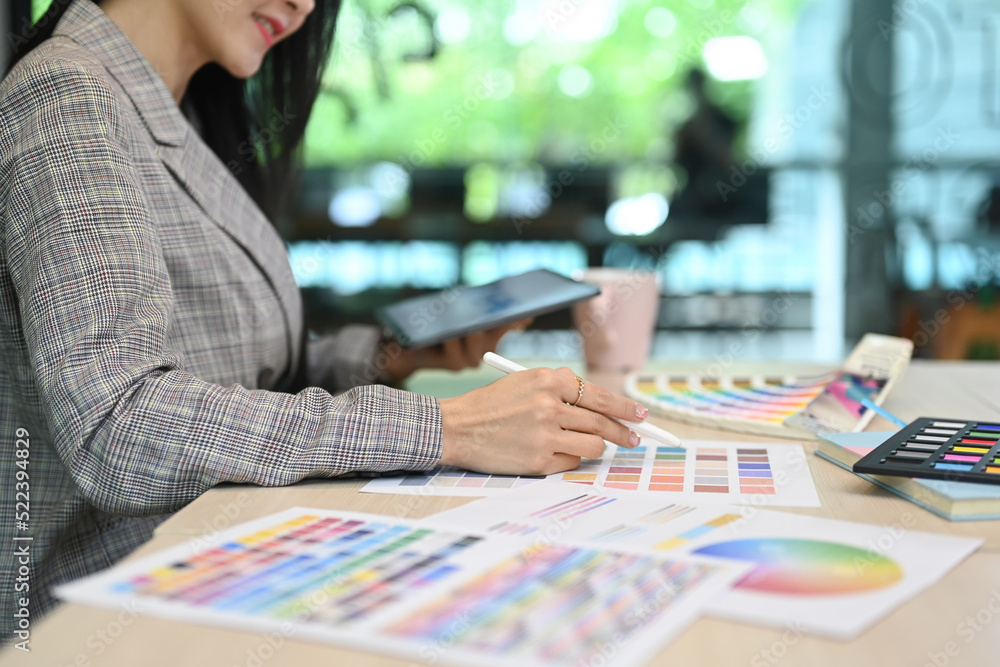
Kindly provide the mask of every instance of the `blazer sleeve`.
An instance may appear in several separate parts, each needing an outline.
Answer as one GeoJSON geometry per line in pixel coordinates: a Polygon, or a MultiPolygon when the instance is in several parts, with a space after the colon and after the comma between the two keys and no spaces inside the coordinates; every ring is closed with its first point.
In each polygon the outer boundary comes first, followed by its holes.
{"type": "Polygon", "coordinates": [[[211,384],[186,371],[184,355],[165,343],[172,316],[172,288],[156,230],[127,149],[129,129],[119,102],[107,84],[75,63],[50,61],[30,68],[6,93],[4,122],[17,136],[8,135],[10,188],[3,244],[18,299],[23,335],[55,449],[83,495],[100,510],[125,515],[153,515],[174,511],[217,483],[229,481],[272,486],[289,484],[310,476],[331,476],[352,470],[430,469],[440,459],[441,411],[435,399],[379,386],[360,387],[336,397],[317,387],[290,394],[211,384]]]}
{"type": "Polygon", "coordinates": [[[307,381],[312,385],[322,387],[332,392],[337,392],[368,384],[388,382],[384,372],[390,361],[382,347],[382,338],[379,328],[371,325],[347,325],[332,333],[307,341],[306,362],[307,381]]]}

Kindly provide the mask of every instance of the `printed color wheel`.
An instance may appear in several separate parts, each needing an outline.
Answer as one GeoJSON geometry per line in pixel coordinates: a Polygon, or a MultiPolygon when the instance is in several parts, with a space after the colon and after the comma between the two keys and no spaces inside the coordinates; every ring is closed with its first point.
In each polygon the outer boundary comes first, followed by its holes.
{"type": "Polygon", "coordinates": [[[903,579],[903,570],[897,563],[881,554],[855,547],[837,543],[804,539],[754,538],[716,543],[697,549],[692,553],[728,559],[754,562],[758,566],[736,585],[737,589],[792,595],[830,595],[866,592],[890,586],[903,579]]]}

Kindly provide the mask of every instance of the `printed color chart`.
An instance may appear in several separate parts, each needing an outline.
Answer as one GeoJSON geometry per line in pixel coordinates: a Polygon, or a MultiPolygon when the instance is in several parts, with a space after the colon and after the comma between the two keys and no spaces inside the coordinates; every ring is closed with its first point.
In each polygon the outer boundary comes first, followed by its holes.
{"type": "Polygon", "coordinates": [[[533,525],[537,532],[523,539],[527,546],[557,542],[661,554],[673,558],[702,556],[751,567],[730,592],[712,605],[713,615],[752,624],[764,624],[784,630],[791,626],[803,631],[843,638],[851,638],[943,575],[981,544],[982,540],[900,529],[898,533],[887,527],[825,519],[763,509],[663,504],[664,494],[644,494],[603,491],[569,483],[533,485],[502,498],[482,499],[428,518],[440,528],[460,532],[487,521],[495,523],[500,517],[533,525]],[[567,522],[546,522],[530,517],[563,503],[580,503],[616,493],[618,500],[567,522]]]}
{"type": "Polygon", "coordinates": [[[602,649],[615,645],[614,637],[641,629],[647,620],[634,610],[675,608],[715,570],[713,565],[658,560],[649,556],[602,552],[591,548],[548,545],[508,560],[456,590],[452,596],[435,601],[387,628],[387,632],[425,645],[455,641],[456,646],[490,654],[527,653],[549,664],[579,665],[601,655],[602,649]],[[455,640],[455,619],[465,619],[465,627],[455,640]]]}
{"type": "MultiPolygon", "coordinates": [[[[374,515],[296,508],[225,531],[196,553],[186,544],[58,588],[61,598],[117,609],[127,603],[142,613],[257,632],[275,632],[424,661],[432,648],[437,663],[510,667],[589,664],[594,658],[611,665],[601,650],[615,644],[614,664],[641,664],[749,570],[744,564],[612,551],[596,546],[549,544],[525,551],[524,541],[469,531],[442,529],[421,521],[400,521],[374,515]]],[[[577,516],[585,504],[569,502],[550,508],[555,515],[577,516]]]]}
{"type": "Polygon", "coordinates": [[[751,503],[754,496],[768,496],[767,504],[784,505],[818,506],[819,502],[801,446],[797,444],[767,445],[743,445],[727,442],[691,444],[685,449],[662,445],[641,445],[631,450],[609,447],[604,459],[584,461],[577,470],[550,476],[550,479],[603,488],[680,495],[690,502],[751,503]],[[785,483],[781,487],[775,481],[779,478],[785,483]]]}
{"type": "Polygon", "coordinates": [[[115,585],[115,592],[228,612],[283,619],[298,619],[333,624],[359,621],[371,616],[401,596],[406,587],[420,588],[453,575],[459,567],[448,562],[453,556],[479,542],[479,537],[443,533],[384,522],[303,514],[282,523],[247,534],[190,557],[133,576],[115,585]]]}
{"type": "Polygon", "coordinates": [[[837,375],[833,373],[810,377],[778,376],[716,376],[639,374],[626,377],[625,393],[658,413],[677,420],[742,432],[791,438],[803,438],[803,433],[785,427],[784,421],[809,405],[837,375]]]}
{"type": "Polygon", "coordinates": [[[547,481],[564,481],[593,487],[669,495],[679,502],[751,504],[764,495],[768,505],[820,506],[802,446],[798,444],[742,444],[729,442],[689,441],[684,449],[663,445],[641,445],[631,450],[609,446],[601,459],[584,459],[577,469],[543,478],[487,475],[446,468],[419,474],[373,479],[361,491],[376,493],[477,496],[504,495],[512,489],[547,481]]]}
{"type": "Polygon", "coordinates": [[[477,526],[489,525],[488,532],[519,536],[529,548],[556,543],[581,544],[619,549],[643,550],[647,555],[680,548],[720,528],[720,537],[732,537],[745,520],[726,506],[702,507],[669,502],[660,494],[639,494],[600,490],[571,483],[553,482],[533,486],[505,496],[480,500],[429,517],[425,520],[443,530],[462,532],[477,526]]]}
{"type": "Polygon", "coordinates": [[[429,495],[462,496],[485,496],[501,493],[546,479],[543,477],[492,475],[468,471],[447,466],[435,468],[425,473],[412,473],[404,475],[375,478],[364,487],[363,492],[429,495]]]}
{"type": "MultiPolygon", "coordinates": [[[[617,498],[582,495],[555,504],[530,513],[526,518],[534,522],[545,520],[565,524],[572,521],[578,517],[615,502],[617,498]]],[[[489,532],[514,535],[529,535],[539,531],[540,526],[514,522],[504,521],[488,528],[489,532]]]]}

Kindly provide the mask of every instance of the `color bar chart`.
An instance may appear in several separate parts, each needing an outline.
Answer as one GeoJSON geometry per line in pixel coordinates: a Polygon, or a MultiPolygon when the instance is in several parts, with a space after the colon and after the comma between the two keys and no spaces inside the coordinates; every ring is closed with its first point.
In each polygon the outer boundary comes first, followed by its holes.
{"type": "Polygon", "coordinates": [[[688,442],[686,448],[652,444],[639,446],[633,449],[610,448],[603,459],[588,462],[587,467],[547,478],[600,488],[661,494],[690,501],[725,503],[749,503],[754,496],[771,496],[767,503],[812,506],[820,504],[800,444],[770,444],[752,445],[736,443],[688,442]],[[776,484],[777,472],[782,472],[783,487],[776,484]]]}
{"type": "Polygon", "coordinates": [[[702,448],[695,454],[696,466],[694,472],[694,491],[708,493],[729,493],[729,475],[728,454],[726,450],[721,448],[702,448]]]}
{"type": "Polygon", "coordinates": [[[766,448],[738,448],[737,453],[737,465],[740,489],[742,493],[773,495],[776,491],[771,467],[766,448]]]}
{"type": "Polygon", "coordinates": [[[684,474],[687,451],[682,449],[660,448],[655,452],[650,479],[649,490],[656,491],[680,492],[684,490],[684,474]]]}
{"type": "Polygon", "coordinates": [[[450,468],[438,468],[425,473],[374,479],[363,488],[364,492],[425,495],[486,496],[507,494],[511,489],[551,481],[569,482],[582,486],[628,492],[660,494],[676,502],[751,503],[753,497],[768,496],[767,505],[818,506],[819,502],[802,446],[796,443],[778,444],[757,444],[705,441],[688,441],[684,449],[652,442],[630,449],[609,446],[601,459],[584,459],[577,469],[544,477],[525,477],[489,475],[450,468]],[[776,484],[779,473],[782,484],[776,484]]]}
{"type": "Polygon", "coordinates": [[[693,592],[717,571],[717,564],[664,561],[642,555],[599,551],[591,548],[549,545],[506,561],[432,603],[419,608],[385,629],[387,633],[428,647],[446,642],[458,650],[471,650],[488,655],[505,655],[513,661],[519,657],[557,665],[606,664],[607,646],[619,647],[614,638],[627,629],[631,635],[685,604],[693,592]],[[652,612],[637,614],[635,610],[648,610],[652,612]]]}
{"type": "Polygon", "coordinates": [[[115,592],[218,611],[281,619],[294,619],[333,624],[363,620],[398,598],[407,587],[422,587],[456,573],[456,566],[447,563],[449,557],[480,542],[480,537],[439,532],[389,523],[304,514],[278,525],[246,535],[186,558],[135,575],[113,587],[115,592]]]}
{"type": "Polygon", "coordinates": [[[615,449],[611,464],[605,477],[604,486],[610,488],[615,488],[627,490],[638,490],[643,471],[643,464],[647,451],[645,446],[640,446],[633,449],[615,449]]]}
{"type": "Polygon", "coordinates": [[[616,501],[615,497],[593,496],[586,494],[582,494],[577,497],[534,512],[529,516],[541,519],[546,518],[558,521],[568,521],[588,512],[592,511],[616,501]]]}
{"type": "MultiPolygon", "coordinates": [[[[576,667],[582,664],[606,664],[607,646],[615,646],[617,664],[644,664],[670,638],[692,622],[750,569],[742,563],[678,558],[653,552],[619,551],[601,546],[550,542],[525,550],[526,540],[358,513],[296,508],[223,531],[194,552],[187,543],[59,587],[59,597],[119,611],[125,605],[152,616],[331,643],[355,649],[380,652],[423,663],[504,667],[576,667]]],[[[571,497],[578,489],[569,485],[562,502],[549,501],[533,513],[550,517],[598,513],[618,500],[571,497]]]]}
{"type": "Polygon", "coordinates": [[[655,549],[665,551],[680,548],[695,539],[706,535],[721,527],[731,524],[740,519],[740,515],[730,514],[725,514],[687,530],[655,545],[655,549]]]}

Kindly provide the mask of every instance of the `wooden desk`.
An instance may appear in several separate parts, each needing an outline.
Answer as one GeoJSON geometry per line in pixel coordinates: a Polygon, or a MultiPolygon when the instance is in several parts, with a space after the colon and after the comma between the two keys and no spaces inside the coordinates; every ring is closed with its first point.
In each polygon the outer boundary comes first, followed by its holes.
{"type": "MultiPolygon", "coordinates": [[[[823,505],[819,508],[780,508],[790,512],[890,526],[898,523],[922,531],[987,538],[983,547],[937,583],[901,607],[852,642],[844,643],[784,631],[702,618],[669,645],[649,664],[714,666],[831,665],[981,666],[996,663],[1000,636],[1000,522],[949,522],[886,492],[817,457],[807,457],[823,505]]],[[[320,664],[369,667],[408,665],[406,661],[287,639],[274,649],[262,635],[134,616],[126,610],[110,611],[78,605],[65,605],[32,627],[30,655],[8,649],[0,655],[0,663],[16,665],[127,667],[223,666],[272,667],[320,664]]],[[[230,526],[294,506],[342,509],[417,518],[471,501],[463,498],[358,494],[362,480],[314,480],[283,488],[225,486],[214,489],[161,525],[155,538],[130,558],[137,558],[230,526]]],[[[915,361],[886,403],[886,408],[908,421],[919,416],[1000,419],[1000,363],[936,363],[915,361]]],[[[764,442],[769,440],[656,420],[683,438],[764,442]]],[[[494,372],[478,371],[460,375],[457,386],[495,379],[494,372]]],[[[592,376],[592,380],[614,387],[620,378],[592,376]]],[[[869,430],[890,430],[890,425],[876,418],[869,430]]],[[[696,370],[699,364],[671,364],[671,370],[696,370]]],[[[763,365],[744,364],[732,370],[752,370],[763,365]]],[[[793,367],[806,373],[824,368],[798,366],[793,367]]],[[[767,370],[787,370],[789,366],[769,364],[767,370]]],[[[424,376],[431,383],[437,376],[424,376]]]]}

